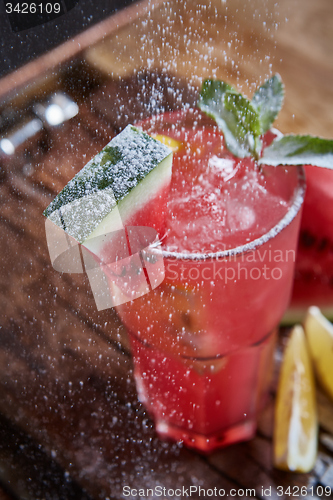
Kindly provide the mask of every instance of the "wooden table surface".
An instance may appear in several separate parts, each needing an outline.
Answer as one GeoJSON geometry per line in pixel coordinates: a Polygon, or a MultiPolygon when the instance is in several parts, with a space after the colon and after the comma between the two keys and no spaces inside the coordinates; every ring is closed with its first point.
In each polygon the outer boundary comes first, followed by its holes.
{"type": "MultiPolygon", "coordinates": [[[[46,244],[42,211],[67,181],[127,123],[162,108],[173,109],[184,102],[194,103],[201,80],[212,75],[238,84],[248,94],[271,73],[279,72],[286,85],[285,105],[277,124],[283,132],[298,132],[333,137],[333,3],[329,0],[310,0],[195,1],[173,1],[156,4],[136,18],[122,19],[101,42],[96,33],[80,53],[73,54],[68,48],[59,49],[50,70],[43,59],[38,72],[38,62],[7,79],[0,111],[17,106],[25,110],[32,97],[38,99],[57,88],[63,89],[79,103],[80,114],[61,127],[47,132],[41,143],[32,149],[33,153],[8,160],[0,159],[1,218],[0,263],[1,322],[0,327],[0,446],[0,499],[125,499],[123,487],[142,488],[166,487],[164,498],[173,498],[171,490],[192,486],[240,491],[236,497],[249,498],[254,488],[256,498],[287,498],[289,494],[279,495],[278,486],[333,486],[333,403],[318,389],[320,428],[319,452],[315,468],[310,474],[295,474],[278,471],[272,467],[272,438],[274,386],[270,401],[260,418],[257,435],[252,441],[235,445],[205,456],[184,448],[181,444],[161,441],[155,433],[153,423],[136,397],[127,334],[113,310],[97,312],[85,275],[60,274],[51,268],[46,244]],[[174,86],[175,95],[165,89],[174,86]]],[[[288,332],[281,329],[277,361],[283,349],[288,332]]]]}

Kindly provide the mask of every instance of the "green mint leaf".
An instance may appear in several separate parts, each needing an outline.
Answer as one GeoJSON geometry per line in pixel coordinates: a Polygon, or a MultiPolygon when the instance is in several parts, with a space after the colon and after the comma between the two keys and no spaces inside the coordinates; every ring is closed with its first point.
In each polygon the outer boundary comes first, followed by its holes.
{"type": "Polygon", "coordinates": [[[259,114],[259,117],[261,129],[260,133],[263,134],[267,132],[271,127],[280,110],[281,110],[284,98],[284,87],[280,75],[276,74],[265,82],[264,84],[257,89],[252,98],[252,104],[256,109],[259,114]]]}
{"type": "Polygon", "coordinates": [[[199,100],[199,104],[204,104],[202,105],[213,107],[218,106],[223,94],[228,91],[233,92],[237,91],[229,84],[220,80],[206,79],[203,83],[200,93],[199,100]]]}
{"type": "Polygon", "coordinates": [[[223,97],[224,119],[226,126],[232,134],[235,144],[240,150],[245,152],[244,156],[257,155],[260,149],[260,143],[259,139],[260,131],[260,123],[258,114],[256,110],[248,99],[240,94],[236,93],[226,92],[223,97]]]}
{"type": "Polygon", "coordinates": [[[206,80],[203,84],[200,94],[198,106],[202,111],[214,119],[224,135],[226,145],[231,152],[236,156],[241,158],[253,155],[257,157],[260,151],[261,143],[259,139],[260,131],[261,130],[258,112],[248,99],[237,92],[227,83],[216,80],[206,80]]]}
{"type": "Polygon", "coordinates": [[[308,135],[304,136],[285,135],[280,138],[274,139],[270,146],[265,149],[259,163],[262,164],[267,164],[275,166],[280,165],[298,165],[309,164],[320,167],[333,169],[333,140],[329,140],[308,135]]]}

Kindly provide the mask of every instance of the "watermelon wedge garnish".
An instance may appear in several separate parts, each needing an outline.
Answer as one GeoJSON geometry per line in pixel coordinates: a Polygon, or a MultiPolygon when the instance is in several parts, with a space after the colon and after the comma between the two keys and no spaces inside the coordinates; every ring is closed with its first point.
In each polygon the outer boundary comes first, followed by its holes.
{"type": "MultiPolygon", "coordinates": [[[[168,147],[132,125],[128,125],[125,129],[108,143],[63,189],[45,210],[47,240],[52,264],[56,270],[66,272],[83,272],[81,255],[96,298],[104,296],[107,288],[104,274],[105,266],[112,266],[117,261],[117,267],[121,269],[121,261],[126,262],[124,274],[124,283],[129,284],[126,280],[126,269],[133,269],[129,263],[135,258],[137,267],[140,262],[139,253],[132,255],[130,239],[125,227],[141,226],[142,245],[139,252],[163,236],[167,198],[171,180],[172,152],[168,147]]],[[[117,304],[117,298],[113,302],[102,300],[103,304],[96,302],[98,309],[103,309],[117,304]]],[[[125,296],[122,300],[130,300],[140,295],[125,296]]],[[[154,282],[158,282],[155,275],[154,282]]]]}

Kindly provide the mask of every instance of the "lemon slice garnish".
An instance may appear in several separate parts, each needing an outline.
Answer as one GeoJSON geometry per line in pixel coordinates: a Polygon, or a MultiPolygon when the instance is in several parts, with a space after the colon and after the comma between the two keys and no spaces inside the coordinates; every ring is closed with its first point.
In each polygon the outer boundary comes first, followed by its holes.
{"type": "Polygon", "coordinates": [[[317,437],[318,429],[314,380],[311,361],[303,328],[298,324],[293,329],[285,351],[280,373],[275,411],[274,438],[274,466],[280,469],[298,472],[309,472],[315,464],[317,452],[317,437]]]}
{"type": "Polygon", "coordinates": [[[160,134],[151,134],[151,136],[162,143],[167,146],[174,152],[176,152],[180,150],[182,146],[182,143],[168,136],[167,136],[160,134]]]}
{"type": "Polygon", "coordinates": [[[315,372],[319,383],[331,398],[333,399],[333,326],[321,312],[318,307],[313,306],[309,308],[305,320],[304,327],[315,372]]]}

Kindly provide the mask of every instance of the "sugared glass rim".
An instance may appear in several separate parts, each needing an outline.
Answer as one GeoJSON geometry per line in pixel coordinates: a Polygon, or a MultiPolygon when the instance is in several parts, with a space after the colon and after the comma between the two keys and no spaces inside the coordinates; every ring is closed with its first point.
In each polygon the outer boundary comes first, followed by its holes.
{"type": "MultiPolygon", "coordinates": [[[[203,253],[197,252],[185,252],[169,251],[159,247],[164,258],[171,258],[177,260],[203,261],[210,260],[224,259],[252,252],[277,236],[281,232],[295,219],[303,204],[306,188],[306,182],[305,173],[302,165],[285,165],[289,168],[297,168],[298,174],[298,183],[294,191],[291,204],[287,212],[279,222],[263,235],[245,244],[229,249],[217,252],[207,252],[203,253]]],[[[156,115],[137,124],[139,127],[145,123],[154,119],[158,120],[163,116],[169,116],[195,110],[189,109],[170,111],[156,115]]],[[[276,131],[278,135],[281,132],[276,131]]],[[[278,166],[273,168],[280,168],[278,166]]]]}

